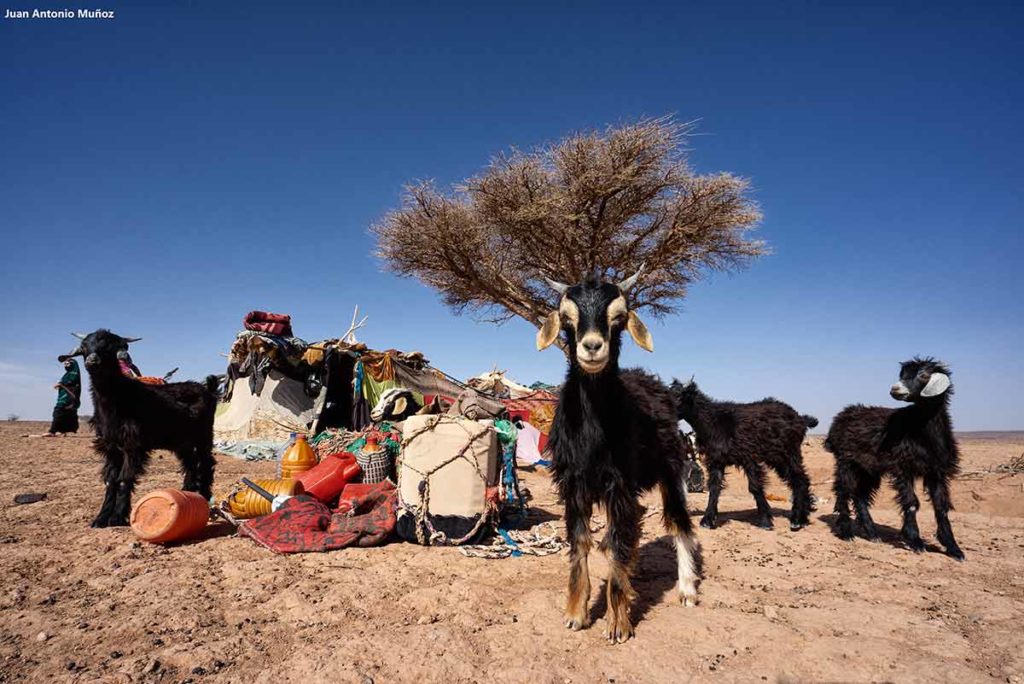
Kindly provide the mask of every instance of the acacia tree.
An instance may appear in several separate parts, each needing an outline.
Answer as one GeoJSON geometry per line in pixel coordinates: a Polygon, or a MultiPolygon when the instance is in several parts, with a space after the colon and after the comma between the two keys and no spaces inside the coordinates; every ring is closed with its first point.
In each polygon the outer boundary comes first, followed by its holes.
{"type": "Polygon", "coordinates": [[[436,290],[456,312],[469,311],[488,321],[504,322],[517,315],[540,328],[547,314],[557,306],[557,295],[544,281],[544,277],[571,284],[593,273],[618,280],[644,265],[644,275],[630,294],[631,306],[659,316],[672,312],[687,293],[687,286],[708,271],[736,269],[766,251],[763,243],[746,237],[762,217],[756,203],[750,198],[748,181],[728,173],[697,175],[687,164],[684,143],[691,127],[665,117],[597,131],[574,134],[555,144],[528,151],[513,150],[495,157],[482,172],[444,193],[428,180],[407,186],[400,206],[370,228],[377,241],[376,255],[397,275],[416,278],[436,290]]]}

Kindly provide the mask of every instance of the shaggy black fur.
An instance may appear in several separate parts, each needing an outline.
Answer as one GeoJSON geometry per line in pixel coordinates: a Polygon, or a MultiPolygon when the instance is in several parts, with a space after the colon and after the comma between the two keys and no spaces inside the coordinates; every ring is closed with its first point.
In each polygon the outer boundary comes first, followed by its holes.
{"type": "Polygon", "coordinates": [[[566,626],[577,631],[589,623],[587,604],[590,592],[587,558],[591,545],[590,520],[594,505],[605,507],[609,527],[600,547],[609,554],[610,567],[607,589],[609,641],[622,643],[634,634],[628,609],[634,595],[629,581],[641,532],[639,494],[660,484],[665,527],[675,536],[679,563],[679,599],[688,606],[697,602],[693,554],[696,548],[683,485],[686,464],[671,393],[656,377],[637,369],[620,371],[618,361],[625,316],[608,321],[608,307],[621,293],[617,286],[592,280],[569,288],[563,297],[572,300],[578,308],[578,320],[562,315],[561,324],[571,359],[550,434],[554,478],[563,504],[570,546],[570,576],[566,626]],[[577,340],[587,333],[597,332],[608,348],[608,361],[598,373],[584,372],[577,360],[577,340]]]}
{"type": "Polygon", "coordinates": [[[857,405],[848,406],[836,416],[824,444],[835,456],[836,535],[844,539],[851,539],[854,533],[848,504],[853,500],[858,521],[865,537],[874,540],[879,536],[868,509],[884,475],[888,476],[897,492],[897,499],[903,514],[902,535],[908,546],[917,553],[925,548],[915,519],[920,503],[914,491],[915,481],[922,477],[936,516],[938,538],[950,556],[963,561],[964,555],[954,539],[948,516],[953,507],[949,496],[949,481],[959,471],[959,453],[948,410],[953,385],[936,396],[922,396],[922,392],[936,373],[950,375],[949,367],[931,358],[915,358],[901,365],[900,380],[891,388],[892,397],[910,402],[909,406],[898,409],[857,405]]]}
{"type": "Polygon", "coordinates": [[[772,528],[772,514],[764,493],[765,466],[774,470],[788,485],[792,491],[791,528],[797,530],[807,525],[811,507],[809,479],[804,466],[801,448],[807,429],[818,424],[817,418],[799,414],[789,405],[771,398],[746,404],[711,400],[692,380],[685,384],[673,381],[671,388],[677,400],[678,417],[687,421],[696,435],[698,450],[703,453],[708,471],[709,496],[706,510],[701,522],[701,527],[714,528],[717,523],[719,494],[723,486],[726,466],[737,466],[743,470],[748,480],[748,488],[755,500],[758,512],[758,526],[772,528]]]}
{"type": "Polygon", "coordinates": [[[94,448],[104,456],[102,475],[106,488],[104,501],[92,527],[124,526],[128,524],[131,507],[131,497],[138,477],[144,473],[152,449],[167,449],[173,451],[180,461],[184,476],[183,490],[197,492],[207,499],[211,496],[214,467],[212,448],[217,382],[216,376],[208,376],[205,385],[195,382],[183,382],[152,386],[123,376],[119,370],[116,353],[127,348],[129,341],[102,328],[85,337],[79,347],[67,356],[82,355],[90,377],[94,414],[91,422],[95,431],[94,448]]]}

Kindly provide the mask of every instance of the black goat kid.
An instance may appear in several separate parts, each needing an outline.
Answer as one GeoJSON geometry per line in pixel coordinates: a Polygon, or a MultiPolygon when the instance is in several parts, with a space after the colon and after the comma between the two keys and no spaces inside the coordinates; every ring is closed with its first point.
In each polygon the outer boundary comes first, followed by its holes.
{"type": "Polygon", "coordinates": [[[891,478],[903,516],[902,537],[915,553],[925,550],[915,517],[920,504],[915,492],[915,480],[922,478],[932,504],[937,524],[937,537],[951,557],[963,561],[964,555],[954,538],[948,515],[952,507],[949,491],[949,480],[959,471],[959,450],[953,434],[948,407],[953,390],[948,367],[932,358],[915,358],[902,364],[899,379],[890,389],[891,397],[911,404],[898,409],[857,405],[848,406],[835,417],[824,445],[836,458],[834,485],[837,536],[844,539],[852,539],[853,533],[849,504],[853,499],[857,519],[866,538],[874,540],[879,536],[868,509],[884,475],[891,478]]]}
{"type": "Polygon", "coordinates": [[[209,376],[205,385],[195,382],[186,382],[152,385],[124,376],[120,371],[117,354],[137,339],[121,337],[102,328],[86,336],[76,334],[81,340],[80,347],[59,359],[82,355],[91,381],[91,394],[94,406],[93,426],[95,431],[94,448],[104,456],[102,475],[106,488],[103,504],[91,526],[102,527],[128,525],[131,506],[131,497],[138,477],[144,473],[152,449],[169,449],[179,458],[184,475],[183,490],[197,492],[207,499],[211,496],[214,467],[212,448],[217,381],[216,376],[209,376]]]}
{"type": "Polygon", "coordinates": [[[590,519],[594,505],[604,506],[609,526],[599,548],[608,554],[610,568],[607,583],[607,638],[612,642],[624,642],[634,634],[629,611],[634,594],[630,580],[641,532],[640,493],[660,485],[665,526],[674,537],[678,563],[678,590],[680,602],[694,606],[697,600],[695,562],[696,543],[686,505],[684,482],[686,463],[671,393],[657,378],[639,370],[619,370],[618,362],[623,328],[646,350],[653,350],[650,334],[635,313],[628,310],[626,296],[640,273],[617,285],[591,280],[571,287],[548,281],[561,295],[559,309],[550,313],[537,337],[538,350],[552,345],[563,330],[570,363],[550,434],[554,477],[565,513],[570,550],[570,570],[565,626],[576,631],[589,624],[588,604],[590,592],[588,555],[591,548],[590,519]]]}
{"type": "Polygon", "coordinates": [[[755,499],[760,527],[769,528],[773,526],[771,510],[764,494],[765,466],[771,467],[792,490],[791,529],[796,530],[807,525],[811,507],[809,479],[804,466],[801,447],[808,428],[818,425],[816,417],[799,415],[790,405],[771,398],[751,403],[718,402],[707,397],[692,380],[685,385],[675,381],[671,384],[678,403],[678,417],[687,421],[696,435],[698,450],[703,453],[708,470],[709,497],[706,510],[701,522],[701,527],[714,528],[717,523],[719,495],[723,486],[726,466],[739,466],[748,479],[748,489],[755,499]]]}

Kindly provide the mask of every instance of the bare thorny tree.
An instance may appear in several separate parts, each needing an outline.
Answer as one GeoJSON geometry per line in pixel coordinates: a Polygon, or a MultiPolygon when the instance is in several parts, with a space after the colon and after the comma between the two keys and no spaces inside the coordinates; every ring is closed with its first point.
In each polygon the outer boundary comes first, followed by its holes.
{"type": "Polygon", "coordinates": [[[377,254],[396,274],[417,279],[441,293],[445,302],[458,312],[468,310],[487,320],[501,323],[517,315],[539,327],[558,301],[543,277],[572,284],[593,273],[618,280],[644,265],[644,276],[631,293],[632,308],[645,308],[657,317],[671,312],[686,295],[688,285],[708,271],[736,269],[766,251],[763,243],[746,237],[762,217],[757,205],[748,195],[748,181],[728,173],[697,175],[687,164],[684,144],[691,127],[666,117],[570,136],[558,143],[526,152],[515,150],[497,157],[478,175],[466,180],[447,195],[428,181],[407,186],[401,208],[390,213],[370,229],[377,239],[377,254]]]}

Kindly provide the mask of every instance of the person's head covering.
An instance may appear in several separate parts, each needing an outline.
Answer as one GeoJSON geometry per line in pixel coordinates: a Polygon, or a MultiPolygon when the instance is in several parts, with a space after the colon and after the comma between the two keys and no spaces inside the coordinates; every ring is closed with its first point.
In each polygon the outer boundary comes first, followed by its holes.
{"type": "Polygon", "coordinates": [[[65,372],[61,379],[59,384],[68,385],[69,387],[76,386],[80,386],[80,368],[78,363],[74,358],[69,358],[64,361],[65,368],[65,372]]]}

